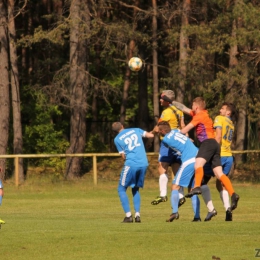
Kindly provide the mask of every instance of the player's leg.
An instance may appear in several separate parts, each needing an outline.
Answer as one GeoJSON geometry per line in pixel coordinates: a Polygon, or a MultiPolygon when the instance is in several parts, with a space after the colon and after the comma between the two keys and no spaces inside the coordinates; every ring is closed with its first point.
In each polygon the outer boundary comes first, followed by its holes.
{"type": "Polygon", "coordinates": [[[141,199],[139,189],[139,187],[134,187],[133,189],[132,187],[133,202],[135,213],[135,222],[136,222],[140,223],[141,222],[140,215],[140,211],[141,199]]]}
{"type": "Polygon", "coordinates": [[[183,161],[172,182],[171,202],[172,212],[169,219],[165,221],[170,222],[171,222],[175,219],[179,219],[178,207],[179,209],[179,191],[180,187],[188,187],[194,174],[194,168],[195,158],[192,158],[185,161],[183,161]]]}
{"type": "Polygon", "coordinates": [[[239,195],[235,193],[234,189],[233,188],[232,184],[229,178],[224,174],[223,175],[222,166],[218,166],[214,168],[213,167],[213,171],[215,175],[220,181],[228,192],[231,197],[231,211],[237,208],[239,197],[239,195]]]}
{"type": "MultiPolygon", "coordinates": [[[[219,192],[221,200],[222,200],[224,207],[226,211],[226,216],[225,221],[232,221],[232,214],[229,196],[228,192],[219,180],[217,178],[216,183],[216,187],[219,192]]],[[[233,164],[233,156],[224,156],[222,157],[221,158],[221,162],[223,170],[223,172],[227,177],[230,172],[233,164]]]]}
{"type": "Polygon", "coordinates": [[[211,196],[210,190],[207,184],[208,184],[209,181],[214,174],[212,170],[211,165],[208,163],[207,162],[204,166],[204,175],[203,180],[201,184],[201,190],[203,199],[207,207],[208,211],[206,218],[205,217],[204,221],[210,221],[212,218],[213,217],[217,215],[217,212],[213,204],[213,202],[211,196]]]}
{"type": "MultiPolygon", "coordinates": [[[[0,205],[1,207],[3,196],[4,194],[2,181],[0,179],[0,205]]],[[[4,224],[6,222],[4,220],[0,219],[0,224],[4,224]]]]}
{"type": "Polygon", "coordinates": [[[185,188],[181,187],[179,189],[179,203],[178,207],[181,207],[186,201],[185,197],[184,196],[184,189],[185,188]]]}
{"type": "Polygon", "coordinates": [[[175,184],[172,184],[171,198],[171,202],[172,212],[169,219],[166,220],[166,222],[171,222],[175,219],[177,220],[179,217],[178,211],[179,197],[179,188],[181,187],[175,184]]]}
{"type": "Polygon", "coordinates": [[[201,190],[200,187],[203,179],[204,173],[204,168],[203,168],[207,161],[208,162],[209,162],[220,147],[218,143],[217,143],[215,139],[207,139],[201,143],[198,153],[196,157],[195,168],[195,182],[194,187],[189,194],[185,196],[190,197],[196,194],[201,194],[201,190]]]}
{"type": "Polygon", "coordinates": [[[160,194],[156,199],[151,202],[152,205],[156,205],[162,202],[166,202],[168,200],[167,196],[168,176],[167,171],[169,166],[172,161],[172,155],[168,148],[162,143],[161,142],[160,148],[158,162],[159,182],[159,186],[160,194]]]}
{"type": "Polygon", "coordinates": [[[139,190],[140,187],[141,189],[144,185],[144,182],[147,169],[147,167],[142,167],[135,170],[135,186],[133,187],[132,188],[133,202],[135,213],[135,221],[136,223],[140,223],[141,221],[140,214],[141,202],[141,198],[139,190]]]}
{"type": "Polygon", "coordinates": [[[198,196],[197,195],[193,195],[191,199],[193,211],[194,213],[194,220],[193,218],[192,222],[199,222],[201,221],[200,214],[200,201],[198,196]]]}
{"type": "Polygon", "coordinates": [[[132,176],[131,169],[129,166],[125,166],[125,164],[120,175],[120,179],[118,185],[118,193],[122,207],[124,211],[126,216],[123,221],[125,223],[129,223],[133,222],[133,220],[130,208],[129,200],[126,192],[127,188],[131,185],[132,176]]]}

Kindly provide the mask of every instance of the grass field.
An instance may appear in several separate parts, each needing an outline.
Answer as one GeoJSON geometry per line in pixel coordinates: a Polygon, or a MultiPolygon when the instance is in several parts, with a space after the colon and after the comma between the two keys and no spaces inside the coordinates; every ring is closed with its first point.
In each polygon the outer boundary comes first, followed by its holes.
{"type": "MultiPolygon", "coordinates": [[[[233,222],[224,222],[225,212],[212,180],[210,185],[215,207],[218,211],[218,215],[209,222],[191,222],[193,215],[190,199],[180,208],[180,219],[171,223],[164,222],[171,212],[170,201],[154,206],[150,204],[151,200],[158,195],[158,185],[157,180],[146,180],[145,188],[141,192],[142,200],[141,223],[121,224],[124,216],[117,194],[117,182],[111,182],[99,181],[98,186],[94,187],[91,179],[87,178],[79,182],[60,182],[54,183],[31,181],[17,188],[11,183],[5,183],[5,195],[0,211],[0,217],[7,222],[0,231],[0,256],[3,260],[78,259],[109,259],[113,260],[122,259],[128,260],[151,259],[205,260],[218,258],[224,260],[259,259],[254,256],[260,248],[260,185],[246,184],[235,184],[236,192],[240,194],[239,207],[234,211],[233,222]]],[[[207,212],[204,203],[201,198],[201,218],[205,217],[207,212]]]]}

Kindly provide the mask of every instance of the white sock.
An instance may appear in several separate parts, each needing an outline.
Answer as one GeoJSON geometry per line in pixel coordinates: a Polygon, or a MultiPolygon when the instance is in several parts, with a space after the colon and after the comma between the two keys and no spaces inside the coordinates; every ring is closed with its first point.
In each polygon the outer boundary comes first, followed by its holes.
{"type": "Polygon", "coordinates": [[[161,174],[159,178],[159,184],[160,192],[160,196],[164,197],[165,196],[167,195],[167,189],[168,181],[168,177],[166,173],[162,174],[161,174]]]}
{"type": "Polygon", "coordinates": [[[214,208],[214,207],[213,203],[211,199],[211,195],[208,185],[203,185],[202,187],[201,185],[201,190],[203,199],[208,209],[208,212],[212,212],[214,208]]]}
{"type": "Polygon", "coordinates": [[[127,212],[126,215],[126,217],[130,217],[132,215],[131,212],[127,212]]]}
{"type": "Polygon", "coordinates": [[[184,191],[183,187],[180,187],[179,190],[179,199],[182,199],[184,196],[184,191]]]}
{"type": "Polygon", "coordinates": [[[135,213],[135,217],[139,216],[140,218],[140,214],[141,213],[137,212],[135,213]]]}
{"type": "Polygon", "coordinates": [[[225,209],[228,210],[226,209],[230,208],[230,204],[228,191],[226,190],[222,190],[220,193],[220,197],[223,203],[225,209]]]}

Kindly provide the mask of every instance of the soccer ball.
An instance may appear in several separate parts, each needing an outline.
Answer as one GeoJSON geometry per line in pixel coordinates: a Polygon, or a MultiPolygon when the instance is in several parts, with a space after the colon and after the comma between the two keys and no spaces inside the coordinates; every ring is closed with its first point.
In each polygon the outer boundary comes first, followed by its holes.
{"type": "Polygon", "coordinates": [[[128,65],[130,69],[130,70],[134,71],[138,71],[142,68],[142,64],[143,64],[141,59],[137,57],[133,57],[129,60],[128,65]]]}

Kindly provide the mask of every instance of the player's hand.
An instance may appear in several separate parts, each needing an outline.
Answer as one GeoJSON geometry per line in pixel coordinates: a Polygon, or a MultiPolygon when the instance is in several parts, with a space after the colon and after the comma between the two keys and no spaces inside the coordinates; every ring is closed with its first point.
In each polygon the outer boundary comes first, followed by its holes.
{"type": "Polygon", "coordinates": [[[161,99],[167,102],[172,103],[172,100],[166,96],[164,95],[160,97],[162,98],[161,99]]]}
{"type": "Polygon", "coordinates": [[[159,127],[156,125],[152,131],[153,134],[158,134],[159,130],[159,127]]]}

